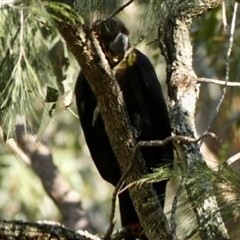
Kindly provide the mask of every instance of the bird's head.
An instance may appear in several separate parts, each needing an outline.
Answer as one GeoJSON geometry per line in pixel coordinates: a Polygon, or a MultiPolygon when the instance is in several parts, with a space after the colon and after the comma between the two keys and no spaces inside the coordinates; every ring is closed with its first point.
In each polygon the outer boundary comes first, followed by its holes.
{"type": "Polygon", "coordinates": [[[114,66],[120,62],[123,58],[125,53],[129,47],[130,46],[129,41],[129,32],[122,21],[116,18],[112,18],[108,19],[98,20],[94,23],[93,28],[93,30],[95,33],[101,45],[102,49],[106,56],[111,66],[114,66]]]}

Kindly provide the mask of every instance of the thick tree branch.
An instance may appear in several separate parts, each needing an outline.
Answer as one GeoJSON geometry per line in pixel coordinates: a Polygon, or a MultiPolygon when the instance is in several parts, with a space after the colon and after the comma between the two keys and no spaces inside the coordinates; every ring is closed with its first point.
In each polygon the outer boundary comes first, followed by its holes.
{"type": "Polygon", "coordinates": [[[69,229],[58,223],[46,221],[34,223],[30,222],[18,221],[0,221],[0,239],[10,239],[17,240],[21,239],[30,240],[47,240],[51,239],[78,240],[100,240],[100,238],[87,233],[83,231],[79,231],[79,233],[74,232],[73,230],[69,229]]]}
{"type": "MultiPolygon", "coordinates": [[[[176,135],[182,135],[192,137],[196,134],[194,120],[195,108],[199,93],[199,87],[195,73],[192,66],[192,49],[189,31],[192,21],[195,17],[206,13],[221,4],[222,0],[213,0],[201,1],[197,0],[187,1],[189,0],[182,1],[170,0],[166,3],[173,8],[165,8],[165,12],[159,32],[160,47],[167,63],[167,80],[170,102],[170,117],[173,130],[176,135]]],[[[197,143],[188,145],[181,142],[177,148],[183,162],[181,165],[190,176],[195,176],[192,178],[188,178],[185,185],[188,195],[196,214],[199,226],[199,234],[202,239],[229,239],[229,237],[223,221],[214,195],[212,194],[213,190],[210,179],[200,179],[197,167],[200,163],[205,165],[204,159],[200,152],[200,148],[197,143]],[[196,180],[197,182],[198,191],[193,191],[196,187],[196,180]],[[201,197],[197,194],[202,193],[201,197]]]]}
{"type": "MultiPolygon", "coordinates": [[[[66,41],[69,48],[76,58],[80,65],[82,70],[88,81],[90,86],[96,97],[103,121],[104,121],[106,131],[111,143],[114,152],[119,162],[119,164],[123,172],[127,171],[132,161],[132,158],[136,144],[125,106],[122,94],[112,71],[100,47],[98,42],[91,33],[83,30],[81,23],[75,20],[67,19],[65,14],[57,13],[57,17],[63,21],[57,23],[58,29],[66,41]]],[[[171,235],[169,227],[156,193],[152,186],[144,184],[138,189],[133,187],[129,189],[130,195],[133,201],[134,206],[141,222],[145,233],[148,238],[152,240],[157,239],[175,239],[171,235]],[[149,202],[149,199],[154,199],[154,201],[149,202]]],[[[141,179],[147,172],[147,170],[139,150],[136,155],[137,159],[135,166],[126,180],[127,184],[141,179]]],[[[53,13],[52,9],[48,8],[49,13],[53,13]]]]}
{"type": "Polygon", "coordinates": [[[96,232],[96,230],[91,226],[90,221],[85,210],[82,207],[82,203],[80,195],[76,191],[72,190],[68,183],[65,180],[60,173],[56,165],[54,164],[50,150],[43,144],[37,141],[37,137],[27,132],[27,131],[24,125],[16,125],[16,142],[12,139],[8,140],[8,145],[18,154],[23,157],[25,161],[32,169],[39,178],[46,192],[54,202],[58,208],[63,218],[63,221],[66,226],[76,230],[80,229],[85,230],[92,232],[96,232]]]}

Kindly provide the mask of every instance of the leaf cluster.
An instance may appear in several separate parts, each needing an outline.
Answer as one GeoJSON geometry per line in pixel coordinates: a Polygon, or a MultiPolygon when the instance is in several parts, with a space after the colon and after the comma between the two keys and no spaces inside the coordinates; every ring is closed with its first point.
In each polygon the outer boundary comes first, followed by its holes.
{"type": "Polygon", "coordinates": [[[50,29],[39,20],[34,7],[29,7],[28,9],[22,10],[10,9],[1,11],[1,16],[0,23],[1,27],[0,34],[0,52],[2,52],[3,57],[0,63],[1,72],[0,77],[0,107],[1,115],[0,122],[5,134],[6,139],[13,135],[13,129],[19,116],[32,121],[38,129],[41,122],[41,116],[48,102],[55,103],[58,97],[55,76],[52,65],[48,55],[51,45],[55,41],[58,34],[54,28],[50,29]]]}

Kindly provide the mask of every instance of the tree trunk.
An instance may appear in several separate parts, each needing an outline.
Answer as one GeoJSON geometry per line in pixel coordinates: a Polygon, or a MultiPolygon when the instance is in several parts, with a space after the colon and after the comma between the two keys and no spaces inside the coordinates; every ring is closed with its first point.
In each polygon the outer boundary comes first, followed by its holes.
{"type": "MultiPolygon", "coordinates": [[[[209,0],[204,2],[196,0],[188,1],[182,1],[170,0],[165,4],[161,13],[162,18],[159,30],[159,41],[162,52],[166,60],[167,70],[167,82],[170,101],[169,107],[171,124],[173,131],[176,135],[182,135],[192,137],[196,135],[194,118],[196,102],[199,94],[199,86],[197,82],[197,77],[192,66],[192,48],[189,31],[193,19],[200,15],[204,14],[221,4],[221,0],[209,0]]],[[[187,174],[187,179],[185,185],[190,201],[197,217],[199,228],[199,234],[202,239],[229,239],[229,237],[220,213],[213,191],[213,187],[209,178],[203,178],[208,174],[199,176],[199,171],[198,167],[206,164],[200,152],[200,147],[197,143],[188,145],[180,142],[175,144],[178,153],[181,159],[181,167],[187,174]],[[201,193],[201,199],[198,198],[201,193]],[[194,191],[197,187],[197,191],[194,191]]]]}

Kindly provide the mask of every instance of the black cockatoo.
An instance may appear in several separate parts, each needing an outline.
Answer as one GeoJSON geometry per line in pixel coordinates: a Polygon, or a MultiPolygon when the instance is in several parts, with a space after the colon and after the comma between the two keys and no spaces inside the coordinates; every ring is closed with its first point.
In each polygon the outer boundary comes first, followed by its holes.
{"type": "MultiPolygon", "coordinates": [[[[124,65],[124,69],[120,68],[116,73],[116,78],[122,91],[129,116],[137,141],[156,140],[161,140],[171,135],[171,131],[168,113],[166,105],[160,85],[153,67],[148,58],[142,53],[135,48],[128,56],[124,65]]],[[[82,71],[78,77],[75,89],[76,102],[81,124],[87,144],[94,162],[99,172],[104,179],[115,186],[121,177],[121,171],[112,149],[101,118],[101,114],[98,109],[96,100],[82,71]]],[[[93,27],[93,31],[95,32],[104,53],[109,63],[112,68],[118,64],[123,58],[125,53],[130,46],[129,39],[129,32],[121,20],[115,18],[96,21],[93,27]]],[[[172,164],[173,160],[173,145],[170,143],[162,147],[154,147],[141,149],[143,157],[150,173],[155,168],[167,164],[172,164]]],[[[128,192],[127,190],[119,195],[120,212],[123,227],[128,226],[134,231],[134,227],[139,226],[139,220],[128,192]]],[[[163,206],[166,185],[167,181],[163,181],[154,183],[154,187],[161,198],[161,202],[163,206]]],[[[135,239],[134,235],[126,239],[135,239]]]]}

